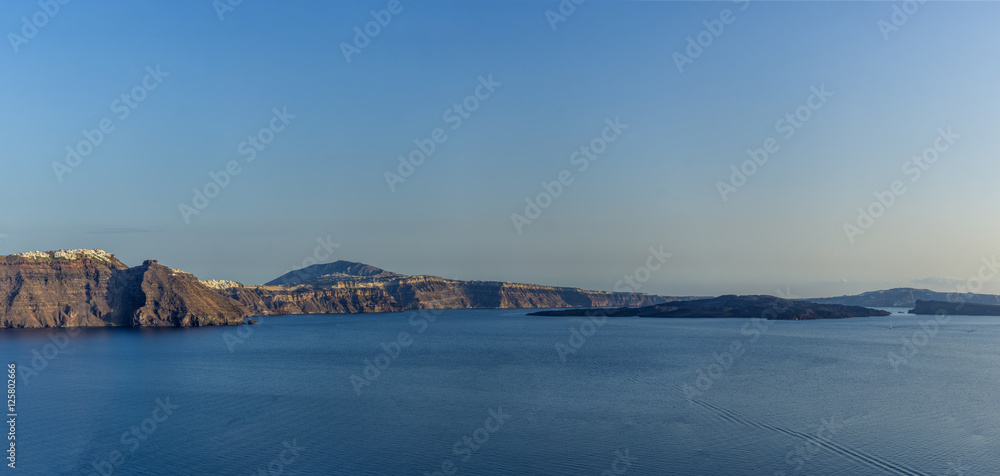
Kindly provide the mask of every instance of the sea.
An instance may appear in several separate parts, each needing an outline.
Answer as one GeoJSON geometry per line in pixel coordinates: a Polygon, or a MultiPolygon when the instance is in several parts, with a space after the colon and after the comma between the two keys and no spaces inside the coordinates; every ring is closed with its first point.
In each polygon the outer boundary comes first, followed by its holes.
{"type": "Polygon", "coordinates": [[[14,427],[0,475],[560,475],[1000,475],[1000,318],[912,316],[894,308],[892,316],[808,321],[767,321],[756,318],[696,319],[557,317],[527,316],[528,311],[490,309],[365,314],[256,317],[256,326],[146,329],[0,329],[0,366],[14,365],[13,406],[1,431],[14,427]],[[14,469],[9,468],[10,442],[15,443],[14,469]]]}

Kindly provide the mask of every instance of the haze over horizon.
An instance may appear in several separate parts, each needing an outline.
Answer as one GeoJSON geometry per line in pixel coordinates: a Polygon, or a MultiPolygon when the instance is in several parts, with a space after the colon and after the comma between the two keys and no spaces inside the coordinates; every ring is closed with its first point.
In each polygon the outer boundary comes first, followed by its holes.
{"type": "Polygon", "coordinates": [[[671,254],[637,291],[665,295],[772,294],[780,287],[799,297],[833,296],[902,286],[951,291],[980,274],[983,293],[1000,293],[1000,281],[980,272],[999,253],[1000,227],[985,211],[999,200],[1000,102],[1000,40],[995,24],[1000,5],[987,2],[926,2],[892,29],[895,2],[586,2],[554,24],[560,2],[365,1],[303,4],[296,12],[276,4],[246,2],[218,12],[211,2],[69,2],[50,15],[36,1],[0,4],[0,31],[9,32],[0,53],[0,149],[6,181],[0,192],[0,253],[99,247],[134,266],[149,258],[205,278],[261,284],[304,264],[322,242],[337,244],[324,261],[354,260],[399,273],[614,290],[617,282],[648,262],[652,248],[671,254]],[[359,48],[356,33],[380,18],[385,24],[359,48]],[[525,200],[537,203],[539,194],[558,195],[534,217],[525,200]],[[399,163],[417,149],[424,157],[409,173],[399,163]],[[42,10],[45,25],[25,27],[42,10]],[[859,218],[859,208],[876,212],[877,218],[859,218]],[[732,167],[753,170],[742,181],[732,167]]]}

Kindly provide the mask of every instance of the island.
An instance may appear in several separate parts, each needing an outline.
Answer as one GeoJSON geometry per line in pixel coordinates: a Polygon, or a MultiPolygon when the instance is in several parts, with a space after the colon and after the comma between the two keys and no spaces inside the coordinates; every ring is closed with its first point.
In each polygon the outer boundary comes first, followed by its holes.
{"type": "Polygon", "coordinates": [[[979,316],[1000,316],[1000,305],[994,305],[960,302],[951,302],[931,300],[917,300],[914,309],[909,310],[908,313],[922,315],[956,315],[979,316]]]}
{"type": "Polygon", "coordinates": [[[592,316],[625,317],[690,318],[763,318],[773,320],[793,320],[834,319],[855,317],[888,316],[889,312],[857,306],[851,306],[835,304],[818,304],[806,301],[784,299],[766,295],[725,295],[721,297],[666,303],[642,307],[598,308],[541,311],[528,314],[535,316],[592,316]]]}
{"type": "Polygon", "coordinates": [[[805,300],[821,304],[838,304],[871,307],[914,307],[918,301],[953,301],[958,300],[958,295],[965,302],[970,303],[1000,305],[1000,296],[991,294],[964,293],[950,292],[951,293],[933,291],[928,289],[902,288],[891,288],[893,289],[864,292],[860,294],[821,298],[810,298],[805,300]]]}

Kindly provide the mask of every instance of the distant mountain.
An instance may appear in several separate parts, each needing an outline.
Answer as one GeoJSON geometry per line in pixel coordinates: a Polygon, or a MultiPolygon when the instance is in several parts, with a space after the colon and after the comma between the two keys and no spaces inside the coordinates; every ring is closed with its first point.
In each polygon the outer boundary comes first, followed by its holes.
{"type": "MultiPolygon", "coordinates": [[[[937,292],[926,289],[902,288],[892,288],[894,289],[867,292],[859,294],[834,297],[806,299],[810,302],[828,304],[837,304],[874,307],[914,307],[918,300],[931,301],[949,301],[949,295],[952,296],[951,300],[955,300],[956,293],[937,292]]],[[[989,294],[976,294],[968,293],[961,295],[965,302],[970,303],[1000,305],[1000,296],[989,294]]]]}
{"type": "Polygon", "coordinates": [[[319,286],[348,281],[353,282],[365,280],[372,281],[378,281],[402,277],[404,276],[389,272],[379,268],[361,263],[340,260],[332,263],[314,265],[287,273],[265,284],[269,286],[294,285],[315,285],[319,286]]]}
{"type": "Polygon", "coordinates": [[[887,316],[888,312],[856,306],[849,306],[834,304],[817,304],[806,301],[790,300],[764,295],[749,295],[745,296],[725,295],[714,298],[666,303],[637,308],[603,309],[579,309],[535,312],[529,315],[548,316],[608,316],[619,317],[626,316],[672,318],[705,318],[760,317],[776,320],[796,320],[827,319],[874,316],[887,316]]]}
{"type": "Polygon", "coordinates": [[[937,314],[950,315],[985,316],[1000,316],[1000,305],[995,305],[955,302],[917,300],[915,307],[907,312],[911,314],[928,315],[939,315],[937,314]]]}

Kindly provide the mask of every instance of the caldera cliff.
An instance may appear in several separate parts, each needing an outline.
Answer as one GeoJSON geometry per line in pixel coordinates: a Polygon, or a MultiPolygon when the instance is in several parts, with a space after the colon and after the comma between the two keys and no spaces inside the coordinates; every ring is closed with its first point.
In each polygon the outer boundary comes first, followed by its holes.
{"type": "Polygon", "coordinates": [[[262,286],[244,286],[231,281],[207,282],[221,294],[238,301],[257,315],[394,312],[419,309],[509,308],[535,308],[613,306],[643,306],[688,298],[657,296],[639,293],[590,291],[572,288],[490,281],[468,281],[452,280],[434,276],[415,276],[396,274],[367,265],[345,261],[312,266],[286,274],[262,286]]]}
{"type": "Polygon", "coordinates": [[[241,324],[248,311],[238,303],[213,291],[192,275],[163,266],[151,260],[130,268],[109,253],[98,250],[60,250],[45,252],[34,252],[0,257],[0,327],[34,328],[46,327],[103,326],[136,327],[203,326],[241,324]]]}
{"type": "Polygon", "coordinates": [[[99,250],[61,250],[25,253],[0,257],[0,328],[95,326],[141,327],[239,325],[249,315],[272,315],[393,312],[422,309],[507,308],[543,308],[589,306],[643,306],[683,299],[625,292],[584,291],[580,289],[500,282],[451,280],[433,276],[413,276],[394,273],[364,264],[344,261],[312,266],[286,274],[262,286],[247,286],[231,281],[201,281],[189,273],[172,269],[149,260],[139,266],[128,267],[112,254],[99,250]]]}

